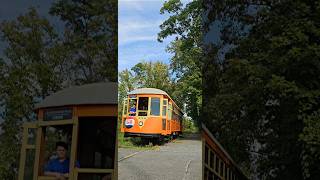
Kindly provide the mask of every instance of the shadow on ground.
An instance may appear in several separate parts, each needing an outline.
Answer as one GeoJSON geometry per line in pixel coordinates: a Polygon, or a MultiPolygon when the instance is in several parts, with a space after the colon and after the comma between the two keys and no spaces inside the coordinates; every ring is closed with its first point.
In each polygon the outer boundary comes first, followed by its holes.
{"type": "Polygon", "coordinates": [[[138,137],[134,138],[130,138],[131,143],[135,146],[159,146],[163,145],[172,141],[179,140],[199,140],[201,139],[200,134],[201,133],[186,133],[181,135],[177,137],[166,137],[162,139],[154,138],[144,138],[138,137]]]}

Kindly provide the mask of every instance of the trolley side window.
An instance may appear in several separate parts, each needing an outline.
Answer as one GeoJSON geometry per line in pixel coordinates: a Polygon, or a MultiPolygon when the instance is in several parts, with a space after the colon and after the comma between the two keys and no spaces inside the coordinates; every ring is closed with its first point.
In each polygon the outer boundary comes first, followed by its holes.
{"type": "Polygon", "coordinates": [[[160,116],[160,98],[151,98],[151,110],[150,115],[156,116],[160,116]]]}
{"type": "Polygon", "coordinates": [[[170,120],[172,120],[172,104],[169,104],[168,118],[170,120]]]}
{"type": "Polygon", "coordinates": [[[162,114],[163,117],[164,115],[164,119],[166,117],[167,113],[167,101],[169,100],[165,99],[163,101],[162,114]]]}
{"type": "Polygon", "coordinates": [[[139,113],[138,111],[138,116],[147,116],[148,110],[148,104],[149,98],[147,97],[139,97],[138,104],[138,109],[139,113]]]}
{"type": "Polygon", "coordinates": [[[173,120],[178,121],[179,121],[178,109],[174,106],[173,105],[172,118],[173,120]]]}

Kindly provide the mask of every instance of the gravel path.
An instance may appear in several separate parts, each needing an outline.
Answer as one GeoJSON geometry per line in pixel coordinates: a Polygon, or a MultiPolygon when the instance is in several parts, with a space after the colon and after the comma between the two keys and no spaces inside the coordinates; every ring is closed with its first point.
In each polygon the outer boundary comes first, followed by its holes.
{"type": "Polygon", "coordinates": [[[138,150],[123,148],[119,148],[119,161],[118,165],[119,167],[118,172],[119,176],[119,180],[201,180],[201,141],[199,135],[193,135],[183,138],[181,138],[172,142],[167,143],[154,150],[138,150]]]}

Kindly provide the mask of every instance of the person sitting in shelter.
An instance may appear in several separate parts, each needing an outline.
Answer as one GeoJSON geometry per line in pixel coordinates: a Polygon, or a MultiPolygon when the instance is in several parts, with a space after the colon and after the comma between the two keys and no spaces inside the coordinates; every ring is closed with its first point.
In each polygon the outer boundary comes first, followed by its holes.
{"type": "MultiPolygon", "coordinates": [[[[55,177],[59,180],[64,180],[68,178],[69,174],[69,169],[70,161],[68,157],[66,156],[68,148],[67,144],[63,142],[57,142],[56,145],[56,150],[57,158],[50,160],[46,165],[44,171],[44,175],[49,176],[55,177]]],[[[76,167],[80,167],[79,163],[77,161],[76,163],[76,167]]]]}

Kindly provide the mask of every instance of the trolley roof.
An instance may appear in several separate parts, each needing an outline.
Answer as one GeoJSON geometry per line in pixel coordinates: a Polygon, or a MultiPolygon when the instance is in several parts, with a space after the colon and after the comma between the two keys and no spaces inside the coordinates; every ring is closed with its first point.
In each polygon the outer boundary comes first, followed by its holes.
{"type": "Polygon", "coordinates": [[[169,97],[171,97],[164,91],[159,89],[153,88],[139,88],[141,89],[136,89],[128,93],[129,95],[138,94],[156,94],[165,95],[169,97]]]}
{"type": "Polygon", "coordinates": [[[97,83],[89,84],[78,86],[74,86],[57,92],[51,95],[46,97],[43,101],[35,105],[35,109],[63,106],[72,105],[86,105],[111,104],[116,105],[118,100],[117,101],[118,95],[118,87],[117,83],[113,82],[108,82],[104,83],[97,83]]]}
{"type": "MultiPolygon", "coordinates": [[[[128,95],[146,94],[153,94],[164,95],[168,97],[172,100],[172,99],[165,91],[155,88],[138,88],[140,89],[136,89],[129,92],[128,95]]],[[[182,112],[182,110],[178,107],[174,101],[173,102],[180,111],[182,112]]]]}

